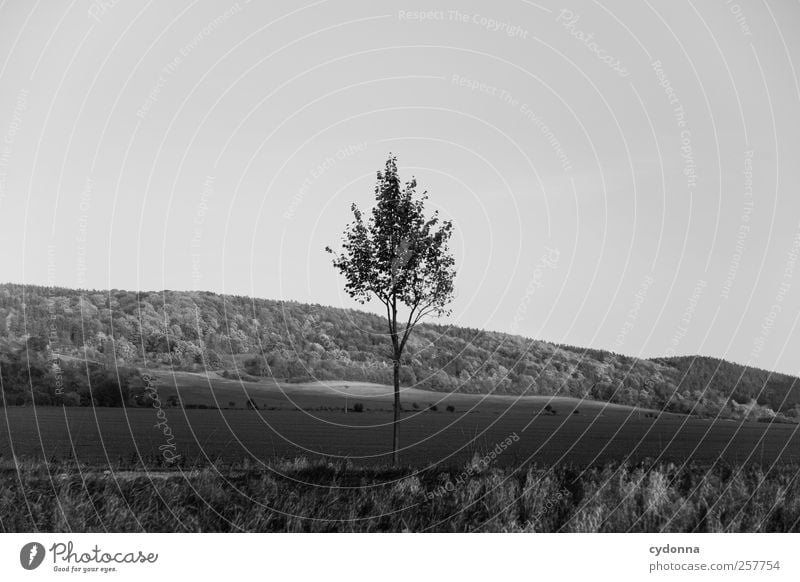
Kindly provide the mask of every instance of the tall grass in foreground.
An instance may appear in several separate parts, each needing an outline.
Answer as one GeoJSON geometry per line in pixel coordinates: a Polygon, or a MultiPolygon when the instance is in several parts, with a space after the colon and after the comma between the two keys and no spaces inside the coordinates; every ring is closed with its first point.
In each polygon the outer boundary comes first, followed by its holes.
{"type": "Polygon", "coordinates": [[[354,467],[348,464],[300,459],[276,462],[260,467],[212,465],[201,469],[152,472],[79,466],[74,464],[0,460],[0,530],[7,532],[32,531],[57,532],[138,532],[225,532],[229,531],[290,532],[482,531],[495,532],[800,532],[800,486],[797,465],[783,465],[767,471],[757,466],[742,468],[708,464],[640,466],[614,465],[582,471],[565,467],[546,468],[531,466],[518,469],[482,468],[474,462],[465,468],[426,470],[354,467]]]}

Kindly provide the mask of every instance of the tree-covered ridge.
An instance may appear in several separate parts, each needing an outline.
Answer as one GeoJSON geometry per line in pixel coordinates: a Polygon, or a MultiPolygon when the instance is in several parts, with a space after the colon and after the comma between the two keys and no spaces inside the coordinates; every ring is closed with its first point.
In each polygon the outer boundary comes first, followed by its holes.
{"type": "MultiPolygon", "coordinates": [[[[6,401],[26,398],[32,382],[48,394],[58,382],[49,363],[53,354],[60,357],[62,377],[74,357],[80,365],[75,374],[84,376],[117,367],[168,366],[188,370],[212,370],[297,381],[313,379],[363,380],[391,384],[392,370],[385,321],[378,316],[354,310],[202,292],[77,291],[72,289],[0,284],[0,364],[6,401]],[[28,379],[27,362],[44,368],[28,379]]],[[[510,394],[566,395],[702,415],[743,416],[800,416],[799,379],[705,357],[644,360],[608,352],[560,345],[502,333],[422,323],[410,339],[403,358],[402,384],[440,391],[510,394]]]]}

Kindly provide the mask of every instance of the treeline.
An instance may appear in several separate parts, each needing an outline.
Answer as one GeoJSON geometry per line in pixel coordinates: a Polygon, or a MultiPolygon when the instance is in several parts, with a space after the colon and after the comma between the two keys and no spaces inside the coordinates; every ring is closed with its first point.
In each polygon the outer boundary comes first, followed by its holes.
{"type": "Polygon", "coordinates": [[[0,405],[22,406],[34,403],[40,406],[50,405],[119,407],[124,406],[151,406],[153,401],[146,389],[142,376],[136,368],[123,366],[111,367],[92,361],[65,359],[53,354],[41,338],[33,337],[14,349],[7,345],[0,355],[0,405]]]}
{"type": "MultiPolygon", "coordinates": [[[[38,337],[43,359],[50,354],[89,362],[100,370],[160,366],[192,371],[213,370],[248,376],[270,376],[284,381],[341,380],[391,383],[391,362],[385,320],[365,312],[289,302],[198,292],[77,291],[71,289],[0,284],[0,330],[3,376],[21,342],[38,337]]],[[[647,360],[469,328],[421,325],[410,339],[402,369],[401,384],[439,391],[515,394],[566,395],[701,415],[746,416],[783,419],[800,417],[800,389],[797,378],[744,367],[710,358],[680,358],[647,360]]],[[[32,385],[11,382],[5,389],[7,396],[32,385]]],[[[54,381],[45,374],[34,386],[54,381]]],[[[91,365],[80,372],[91,381],[91,365]]]]}

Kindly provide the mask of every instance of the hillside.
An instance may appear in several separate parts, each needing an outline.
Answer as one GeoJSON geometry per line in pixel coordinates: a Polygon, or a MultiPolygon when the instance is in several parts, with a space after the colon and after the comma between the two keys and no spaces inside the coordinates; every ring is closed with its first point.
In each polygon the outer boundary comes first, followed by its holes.
{"type": "MultiPolygon", "coordinates": [[[[141,400],[142,382],[136,368],[169,367],[187,371],[218,370],[234,376],[271,376],[285,381],[344,380],[391,383],[391,371],[384,320],[361,311],[202,292],[79,291],[70,289],[3,284],[0,288],[0,373],[5,403],[23,404],[35,398],[42,403],[87,404],[87,400],[111,406],[141,400]],[[93,390],[89,397],[87,378],[92,380],[93,390]]],[[[607,352],[570,347],[496,332],[422,324],[409,342],[402,372],[402,385],[438,391],[473,393],[564,395],[687,413],[733,417],[796,419],[800,416],[800,387],[796,378],[705,357],[643,360],[607,352]]]]}

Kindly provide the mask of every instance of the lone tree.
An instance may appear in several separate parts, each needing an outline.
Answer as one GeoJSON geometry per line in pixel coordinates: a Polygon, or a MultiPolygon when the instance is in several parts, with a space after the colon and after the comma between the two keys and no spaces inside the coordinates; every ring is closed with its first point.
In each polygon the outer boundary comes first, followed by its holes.
{"type": "Polygon", "coordinates": [[[427,192],[416,198],[416,179],[402,185],[398,174],[396,157],[390,154],[383,172],[378,172],[375,190],[376,204],[369,219],[365,221],[362,212],[355,203],[351,207],[355,219],[344,230],[341,253],[336,253],[328,246],[326,250],[334,255],[333,264],[346,279],[345,291],[363,305],[375,297],[385,306],[392,351],[394,386],[393,463],[398,464],[400,392],[401,358],[410,334],[423,317],[430,314],[440,316],[450,314],[448,307],[454,296],[455,262],[448,249],[448,244],[453,228],[451,221],[440,221],[436,210],[430,219],[424,216],[424,203],[427,198],[427,192]]]}

